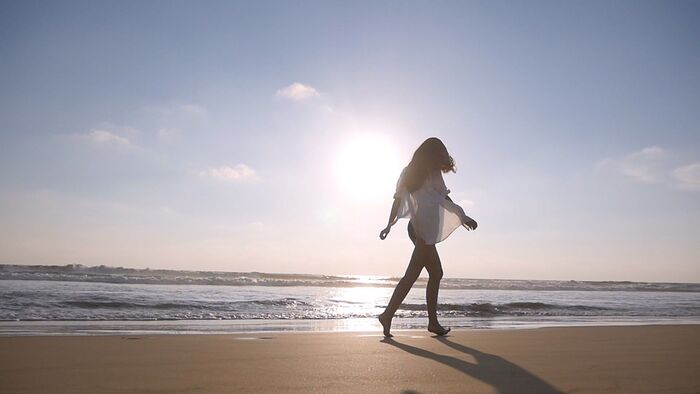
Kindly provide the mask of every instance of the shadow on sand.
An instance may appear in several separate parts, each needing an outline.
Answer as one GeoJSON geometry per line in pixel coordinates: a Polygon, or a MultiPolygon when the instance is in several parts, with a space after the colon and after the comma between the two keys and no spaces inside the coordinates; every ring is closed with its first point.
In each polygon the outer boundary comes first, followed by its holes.
{"type": "Polygon", "coordinates": [[[451,367],[465,374],[492,386],[499,393],[505,394],[518,393],[532,393],[553,394],[562,392],[540,378],[515,364],[495,355],[482,352],[449,340],[445,337],[435,337],[441,342],[451,348],[475,358],[475,363],[470,362],[454,357],[435,353],[416,347],[401,343],[391,338],[385,338],[381,342],[391,345],[411,354],[433,360],[451,367]]]}

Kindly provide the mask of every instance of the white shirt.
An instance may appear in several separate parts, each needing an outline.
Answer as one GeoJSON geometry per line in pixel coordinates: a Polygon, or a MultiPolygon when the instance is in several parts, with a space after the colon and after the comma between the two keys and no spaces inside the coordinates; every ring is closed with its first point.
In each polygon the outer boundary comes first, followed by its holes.
{"type": "Polygon", "coordinates": [[[393,198],[400,198],[400,203],[396,219],[389,225],[393,226],[400,218],[409,218],[418,237],[424,240],[426,244],[431,245],[438,243],[444,240],[457,228],[462,225],[462,218],[466,215],[461,207],[446,198],[450,191],[445,184],[440,169],[430,172],[422,186],[413,192],[409,192],[406,188],[404,180],[406,169],[405,167],[397,182],[396,192],[393,198]]]}

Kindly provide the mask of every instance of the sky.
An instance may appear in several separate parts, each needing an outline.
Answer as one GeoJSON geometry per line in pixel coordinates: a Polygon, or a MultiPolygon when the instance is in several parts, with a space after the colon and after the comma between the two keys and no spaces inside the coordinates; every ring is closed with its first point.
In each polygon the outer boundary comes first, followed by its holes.
{"type": "Polygon", "coordinates": [[[457,172],[444,175],[452,199],[480,224],[475,232],[461,228],[437,246],[446,277],[478,278],[700,282],[700,24],[700,3],[689,1],[570,1],[200,2],[175,1],[4,2],[0,20],[0,264],[74,264],[173,269],[357,275],[402,276],[413,249],[402,218],[384,242],[377,235],[386,224],[398,175],[420,143],[431,135],[441,138],[456,161],[457,172]]]}

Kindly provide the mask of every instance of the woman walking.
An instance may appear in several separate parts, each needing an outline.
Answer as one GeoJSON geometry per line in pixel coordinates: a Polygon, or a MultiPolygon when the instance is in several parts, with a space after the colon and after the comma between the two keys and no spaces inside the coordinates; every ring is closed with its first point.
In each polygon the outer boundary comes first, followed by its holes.
{"type": "Polygon", "coordinates": [[[446,186],[442,177],[443,172],[455,171],[454,161],[440,139],[433,137],[424,141],[415,151],[411,161],[404,169],[399,177],[387,227],[380,232],[380,239],[385,239],[393,225],[401,218],[410,218],[408,225],[408,234],[415,247],[407,269],[403,277],[398,283],[384,312],[378,317],[386,337],[391,337],[390,331],[392,318],[424,267],[428,270],[429,278],[426,290],[426,301],[429,320],[428,331],[441,336],[446,334],[451,330],[440,325],[437,318],[437,302],[440,281],[443,275],[441,264],[435,245],[445,239],[461,224],[470,230],[477,229],[477,223],[465,214],[462,208],[453,202],[448,195],[449,191],[446,186]]]}

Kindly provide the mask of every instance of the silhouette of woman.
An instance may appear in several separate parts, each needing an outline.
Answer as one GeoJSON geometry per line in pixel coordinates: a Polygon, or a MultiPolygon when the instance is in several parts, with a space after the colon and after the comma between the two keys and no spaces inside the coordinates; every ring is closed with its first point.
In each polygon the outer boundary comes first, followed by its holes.
{"type": "Polygon", "coordinates": [[[425,266],[429,274],[429,278],[426,290],[426,301],[429,320],[428,331],[441,336],[446,334],[451,330],[439,324],[436,312],[439,286],[443,273],[440,260],[435,245],[445,239],[460,225],[472,230],[477,228],[477,223],[465,214],[462,208],[453,202],[448,195],[448,190],[441,175],[450,171],[455,172],[454,162],[440,138],[431,137],[424,141],[414,153],[411,161],[403,170],[397,183],[387,227],[380,232],[380,239],[384,240],[389,233],[392,226],[401,218],[410,218],[408,225],[408,235],[414,245],[414,250],[403,278],[399,281],[385,310],[378,318],[383,327],[385,337],[392,337],[390,333],[392,318],[425,266]]]}

